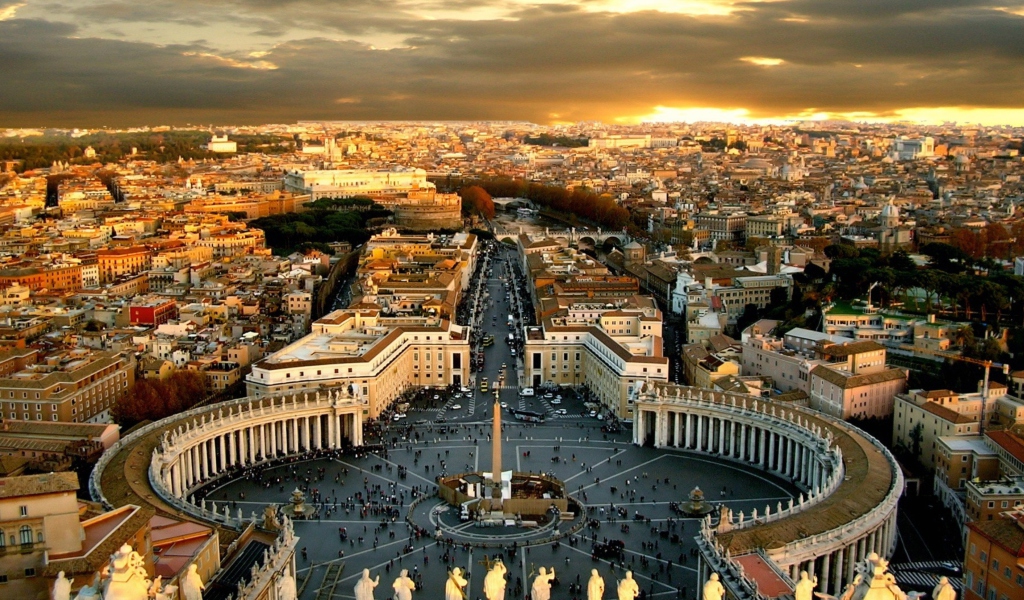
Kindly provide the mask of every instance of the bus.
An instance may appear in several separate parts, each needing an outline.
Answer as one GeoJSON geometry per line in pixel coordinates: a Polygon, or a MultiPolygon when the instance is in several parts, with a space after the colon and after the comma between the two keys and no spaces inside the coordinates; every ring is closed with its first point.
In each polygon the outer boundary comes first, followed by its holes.
{"type": "Polygon", "coordinates": [[[526,422],[543,423],[544,421],[544,414],[531,411],[517,410],[512,412],[516,419],[526,422]]]}
{"type": "Polygon", "coordinates": [[[489,388],[488,379],[486,378],[482,378],[481,380],[480,387],[480,391],[483,392],[487,392],[489,388]]]}

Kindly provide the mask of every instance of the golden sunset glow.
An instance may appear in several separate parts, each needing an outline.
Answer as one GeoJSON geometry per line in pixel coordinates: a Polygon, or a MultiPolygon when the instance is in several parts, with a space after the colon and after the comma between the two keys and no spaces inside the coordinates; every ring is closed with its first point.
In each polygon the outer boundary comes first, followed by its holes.
{"type": "Polygon", "coordinates": [[[451,0],[299,0],[272,2],[190,0],[116,4],[109,0],[50,0],[46,3],[0,0],[0,54],[5,60],[5,94],[0,94],[0,125],[40,125],[58,113],[72,125],[110,124],[110,114],[125,124],[320,119],[366,119],[521,120],[545,123],[705,120],[756,123],[830,119],[877,121],[1023,123],[1019,84],[1024,78],[1024,58],[1018,41],[1024,26],[1024,0],[926,3],[787,0],[762,1],[716,0],[451,0]]]}

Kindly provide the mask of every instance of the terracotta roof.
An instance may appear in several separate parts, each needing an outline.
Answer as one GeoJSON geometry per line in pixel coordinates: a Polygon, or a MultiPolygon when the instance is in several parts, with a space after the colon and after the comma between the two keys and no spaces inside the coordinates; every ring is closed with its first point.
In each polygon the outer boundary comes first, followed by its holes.
{"type": "Polygon", "coordinates": [[[1012,518],[1001,517],[988,521],[976,521],[968,523],[968,527],[1015,556],[1024,556],[1024,529],[1012,518]]]}
{"type": "Polygon", "coordinates": [[[921,408],[925,411],[935,415],[943,420],[958,424],[963,423],[972,423],[974,420],[951,409],[934,402],[925,402],[921,408]]]}
{"type": "Polygon", "coordinates": [[[811,371],[812,376],[818,377],[843,389],[849,389],[907,378],[906,372],[897,368],[890,368],[876,373],[855,375],[844,371],[835,370],[823,365],[820,365],[811,371]]]}
{"type": "Polygon", "coordinates": [[[1019,461],[1024,462],[1024,440],[1019,436],[1007,431],[1003,430],[1001,431],[986,431],[985,435],[994,443],[1019,461]]]}
{"type": "Polygon", "coordinates": [[[81,574],[90,575],[100,569],[109,562],[111,556],[124,544],[136,536],[139,531],[148,526],[148,522],[155,513],[151,508],[132,506],[133,514],[122,522],[97,545],[90,549],[82,556],[60,560],[56,558],[51,559],[44,570],[44,576],[54,576],[60,571],[65,571],[66,575],[81,574]]]}
{"type": "Polygon", "coordinates": [[[873,341],[859,341],[840,344],[833,344],[825,347],[824,352],[833,356],[848,356],[856,354],[885,350],[885,347],[873,341]]]}
{"type": "Polygon", "coordinates": [[[47,474],[0,478],[0,498],[12,498],[22,496],[49,494],[65,492],[76,492],[80,487],[76,473],[70,472],[60,472],[47,474]]]}

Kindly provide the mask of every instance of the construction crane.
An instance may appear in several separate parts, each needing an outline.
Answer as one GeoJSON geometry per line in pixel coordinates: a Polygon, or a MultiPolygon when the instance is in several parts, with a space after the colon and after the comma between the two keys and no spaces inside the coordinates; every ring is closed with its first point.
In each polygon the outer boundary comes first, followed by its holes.
{"type": "Polygon", "coordinates": [[[927,354],[948,359],[978,365],[984,367],[984,372],[983,385],[981,395],[981,413],[979,425],[979,433],[984,434],[984,421],[987,398],[989,390],[990,371],[993,366],[1001,369],[1004,375],[1009,374],[1009,365],[988,360],[966,357],[956,353],[944,351],[937,351],[918,347],[906,344],[899,344],[897,348],[914,353],[918,353],[927,354]]]}

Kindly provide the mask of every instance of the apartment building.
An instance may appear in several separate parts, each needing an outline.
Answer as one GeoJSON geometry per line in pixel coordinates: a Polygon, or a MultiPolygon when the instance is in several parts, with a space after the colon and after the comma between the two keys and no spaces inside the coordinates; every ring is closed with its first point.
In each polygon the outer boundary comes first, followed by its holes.
{"type": "Polygon", "coordinates": [[[790,274],[764,275],[732,270],[724,277],[707,276],[701,283],[691,274],[681,270],[677,275],[676,284],[672,294],[673,310],[686,315],[687,320],[695,320],[699,311],[708,309],[725,314],[729,323],[735,323],[746,309],[747,305],[753,305],[759,309],[766,308],[771,302],[776,289],[781,289],[786,299],[792,296],[793,280],[790,274]]]}
{"type": "Polygon", "coordinates": [[[841,419],[883,417],[892,413],[895,394],[903,392],[906,384],[907,372],[898,368],[890,368],[885,365],[886,348],[870,340],[837,344],[826,344],[820,341],[814,355],[822,362],[810,370],[810,407],[841,419]]]}
{"type": "Polygon", "coordinates": [[[1024,596],[1024,563],[1021,559],[1024,554],[1024,510],[1004,510],[993,519],[968,523],[964,567],[964,600],[1013,600],[1024,596]]]}
{"type": "Polygon", "coordinates": [[[136,275],[150,269],[152,264],[152,254],[149,249],[143,246],[133,246],[129,247],[103,249],[95,251],[100,275],[100,284],[108,284],[113,283],[123,276],[136,275]]]}
{"type": "Polygon", "coordinates": [[[1001,414],[1010,425],[1016,421],[1016,415],[1024,410],[1024,404],[1021,400],[1005,394],[1006,388],[998,386],[991,386],[987,397],[983,399],[980,391],[975,393],[958,394],[949,390],[925,390],[917,389],[895,396],[894,403],[893,444],[914,451],[923,465],[930,470],[935,467],[940,456],[938,440],[943,437],[958,436],[975,436],[980,433],[982,421],[990,427],[1000,422],[1001,414]]]}
{"type": "Polygon", "coordinates": [[[978,434],[967,436],[949,436],[939,437],[936,441],[936,456],[934,468],[933,492],[947,508],[951,510],[961,525],[968,521],[965,504],[967,483],[972,480],[994,481],[999,478],[999,462],[997,452],[978,434]]]}
{"type": "Polygon", "coordinates": [[[66,291],[79,291],[83,286],[82,268],[78,265],[68,264],[51,264],[36,263],[24,266],[0,270],[0,287],[19,285],[26,287],[32,291],[48,290],[53,292],[66,291]]]}
{"type": "Polygon", "coordinates": [[[782,236],[786,230],[786,221],[782,216],[776,215],[758,215],[747,217],[745,224],[745,238],[755,237],[774,238],[782,236]]]}
{"type": "Polygon", "coordinates": [[[256,253],[256,251],[265,249],[265,236],[263,231],[258,229],[250,229],[232,232],[222,232],[205,235],[194,242],[197,247],[212,249],[213,257],[218,259],[256,253]]]}
{"type": "Polygon", "coordinates": [[[468,384],[470,372],[469,328],[435,317],[383,317],[380,307],[363,303],[355,307],[335,311],[314,322],[310,334],[255,363],[246,380],[247,393],[262,396],[292,392],[313,394],[324,388],[339,386],[368,402],[368,416],[373,419],[408,387],[434,387],[468,384]]]}
{"type": "Polygon", "coordinates": [[[699,212],[695,217],[697,229],[709,231],[712,241],[718,241],[741,242],[744,237],[748,216],[744,213],[721,213],[717,211],[699,212]]]}
{"type": "Polygon", "coordinates": [[[905,389],[907,378],[907,372],[898,368],[885,368],[871,373],[859,374],[819,365],[811,371],[810,407],[840,419],[884,417],[892,413],[894,397],[905,389]]]}
{"type": "Polygon", "coordinates": [[[173,300],[151,297],[149,298],[135,298],[129,306],[129,321],[131,325],[146,325],[155,327],[177,318],[178,314],[177,303],[173,300]]]}
{"type": "Polygon", "coordinates": [[[820,366],[826,366],[834,370],[856,374],[874,373],[883,370],[886,362],[886,350],[883,346],[870,342],[852,342],[846,338],[794,327],[782,339],[761,333],[744,332],[743,341],[743,375],[771,378],[776,389],[784,392],[797,389],[811,394],[811,371],[820,366]]]}
{"type": "Polygon", "coordinates": [[[35,421],[108,422],[110,409],[134,384],[136,362],[133,354],[82,348],[78,348],[48,356],[40,362],[32,364],[0,377],[0,411],[7,418],[35,421]]]}

